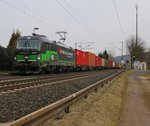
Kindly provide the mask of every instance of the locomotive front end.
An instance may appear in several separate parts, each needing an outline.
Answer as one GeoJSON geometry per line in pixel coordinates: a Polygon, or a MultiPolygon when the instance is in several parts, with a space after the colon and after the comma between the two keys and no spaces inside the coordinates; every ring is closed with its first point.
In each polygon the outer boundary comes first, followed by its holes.
{"type": "Polygon", "coordinates": [[[14,60],[15,58],[14,67],[15,72],[22,74],[27,74],[32,73],[36,74],[40,72],[40,58],[41,60],[40,51],[41,46],[40,42],[41,43],[39,39],[35,37],[31,37],[33,36],[29,37],[22,37],[17,40],[16,50],[15,51],[15,55],[14,60]]]}

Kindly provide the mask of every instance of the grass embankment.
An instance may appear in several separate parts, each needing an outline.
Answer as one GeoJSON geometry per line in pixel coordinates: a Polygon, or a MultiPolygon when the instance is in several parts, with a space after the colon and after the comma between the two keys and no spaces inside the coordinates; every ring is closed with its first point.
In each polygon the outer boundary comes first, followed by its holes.
{"type": "Polygon", "coordinates": [[[145,104],[149,109],[150,111],[150,72],[149,72],[143,77],[145,78],[141,81],[143,81],[141,87],[141,88],[143,91],[142,96],[145,104]]]}
{"type": "Polygon", "coordinates": [[[83,100],[83,99],[78,102],[72,106],[69,114],[64,114],[66,115],[62,118],[64,119],[56,120],[54,119],[49,121],[45,126],[115,126],[119,125],[120,121],[120,117],[122,110],[124,99],[125,94],[127,86],[127,78],[130,72],[125,72],[122,76],[108,85],[101,89],[99,89],[97,93],[91,93],[88,97],[87,99],[83,100]]]}

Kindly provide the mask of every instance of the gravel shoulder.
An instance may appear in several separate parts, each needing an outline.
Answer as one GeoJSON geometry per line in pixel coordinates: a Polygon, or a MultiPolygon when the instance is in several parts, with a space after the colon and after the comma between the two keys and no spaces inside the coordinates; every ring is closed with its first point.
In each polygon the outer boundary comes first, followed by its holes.
{"type": "Polygon", "coordinates": [[[115,126],[119,124],[120,122],[120,115],[122,111],[123,103],[124,96],[126,91],[127,80],[128,74],[131,72],[125,72],[121,77],[105,86],[104,87],[99,89],[97,93],[91,93],[88,97],[87,99],[82,99],[76,103],[71,107],[70,112],[69,114],[62,113],[58,115],[53,119],[49,120],[44,126],[89,126],[115,126]]]}
{"type": "Polygon", "coordinates": [[[128,87],[127,91],[126,100],[124,105],[123,114],[122,112],[121,122],[120,126],[149,126],[150,124],[150,112],[147,106],[146,106],[144,101],[145,101],[143,96],[143,92],[146,87],[149,84],[147,80],[146,82],[143,78],[146,73],[147,72],[141,71],[135,71],[129,76],[128,83],[128,87]]]}

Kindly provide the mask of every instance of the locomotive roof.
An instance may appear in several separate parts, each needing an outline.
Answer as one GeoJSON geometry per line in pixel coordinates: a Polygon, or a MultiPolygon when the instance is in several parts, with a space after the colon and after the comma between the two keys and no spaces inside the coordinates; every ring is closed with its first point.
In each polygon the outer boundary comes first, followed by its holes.
{"type": "Polygon", "coordinates": [[[18,38],[21,39],[35,39],[47,42],[51,42],[50,41],[47,37],[43,35],[38,35],[40,36],[25,36],[18,38]]]}
{"type": "Polygon", "coordinates": [[[60,46],[71,49],[73,48],[66,45],[63,43],[54,41],[50,41],[46,36],[42,35],[34,35],[36,36],[32,35],[34,36],[24,36],[19,38],[19,40],[22,39],[35,39],[40,40],[46,42],[52,43],[57,45],[60,46]]]}

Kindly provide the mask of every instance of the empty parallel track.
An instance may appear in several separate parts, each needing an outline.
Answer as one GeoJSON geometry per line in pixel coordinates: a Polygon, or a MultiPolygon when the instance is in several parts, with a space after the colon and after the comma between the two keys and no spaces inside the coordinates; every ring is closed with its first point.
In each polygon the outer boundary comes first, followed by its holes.
{"type": "Polygon", "coordinates": [[[55,82],[71,79],[76,78],[88,76],[94,76],[94,75],[106,72],[108,71],[102,71],[100,72],[87,72],[83,73],[85,72],[70,74],[71,75],[65,74],[59,76],[57,75],[51,75],[50,77],[50,75],[35,77],[34,76],[32,77],[19,78],[8,81],[4,81],[0,82],[0,93],[4,93],[4,92],[6,93],[8,91],[14,91],[20,89],[22,90],[23,89],[36,86],[37,88],[37,86],[41,86],[47,84],[51,84],[49,83],[55,82]]]}

